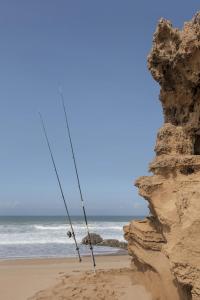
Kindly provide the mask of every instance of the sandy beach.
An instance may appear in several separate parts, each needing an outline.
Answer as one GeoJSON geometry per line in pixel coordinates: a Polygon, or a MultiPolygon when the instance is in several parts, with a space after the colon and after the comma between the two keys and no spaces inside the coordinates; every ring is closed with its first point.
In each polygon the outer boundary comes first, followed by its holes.
{"type": "Polygon", "coordinates": [[[148,288],[147,280],[141,280],[137,273],[130,268],[130,264],[131,258],[127,255],[118,255],[114,256],[97,256],[97,271],[95,276],[91,266],[91,261],[90,257],[84,257],[83,262],[79,263],[76,258],[58,259],[40,259],[0,260],[0,294],[2,300],[13,300],[60,299],[101,299],[148,300],[155,299],[148,288]]]}

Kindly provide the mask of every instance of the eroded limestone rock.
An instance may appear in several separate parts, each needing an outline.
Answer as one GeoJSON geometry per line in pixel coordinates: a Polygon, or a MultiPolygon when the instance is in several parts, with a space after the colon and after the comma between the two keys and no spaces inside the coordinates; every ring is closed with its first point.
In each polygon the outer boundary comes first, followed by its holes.
{"type": "Polygon", "coordinates": [[[163,109],[165,123],[158,133],[155,150],[156,156],[150,166],[150,170],[154,175],[140,177],[135,184],[139,189],[139,194],[149,202],[149,208],[152,216],[142,221],[133,221],[124,228],[125,237],[128,241],[129,252],[138,268],[144,270],[149,268],[159,274],[167,290],[173,290],[173,297],[168,293],[165,299],[190,299],[195,300],[200,299],[200,12],[189,22],[185,23],[182,30],[174,29],[169,21],[161,19],[158,24],[153,40],[153,46],[148,58],[148,67],[153,77],[160,85],[160,99],[163,109]]]}

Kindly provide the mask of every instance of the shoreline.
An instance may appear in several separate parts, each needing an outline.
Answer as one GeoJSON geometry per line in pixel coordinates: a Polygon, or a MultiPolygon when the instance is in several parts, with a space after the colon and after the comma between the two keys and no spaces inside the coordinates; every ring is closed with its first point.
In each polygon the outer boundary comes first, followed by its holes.
{"type": "MultiPolygon", "coordinates": [[[[37,257],[15,257],[1,258],[0,256],[0,263],[4,261],[8,262],[17,261],[22,261],[39,260],[58,260],[73,259],[77,259],[77,256],[58,256],[60,257],[52,256],[39,256],[37,257]]],[[[113,256],[121,256],[128,255],[128,251],[123,249],[120,249],[115,252],[111,253],[109,253],[107,252],[99,254],[95,254],[95,257],[113,256]]],[[[80,256],[83,258],[88,257],[92,256],[87,254],[85,256],[84,254],[80,256]]]]}
{"type": "MultiPolygon", "coordinates": [[[[82,262],[80,262],[78,261],[78,257],[48,257],[20,258],[15,258],[1,259],[0,257],[0,267],[4,265],[10,264],[13,265],[19,265],[41,263],[55,263],[53,262],[60,263],[74,263],[75,265],[78,264],[80,265],[83,264],[84,260],[87,262],[91,259],[91,256],[89,255],[84,255],[86,256],[82,256],[82,262]]],[[[120,253],[116,253],[110,254],[112,253],[101,255],[95,255],[95,257],[97,260],[109,257],[113,257],[120,258],[127,257],[130,261],[131,259],[131,257],[127,254],[129,253],[122,253],[118,252],[120,253]]]]}

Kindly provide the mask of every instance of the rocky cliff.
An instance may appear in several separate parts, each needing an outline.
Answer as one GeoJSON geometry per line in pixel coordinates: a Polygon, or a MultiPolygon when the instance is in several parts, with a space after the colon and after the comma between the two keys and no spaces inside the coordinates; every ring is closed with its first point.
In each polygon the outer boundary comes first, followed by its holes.
{"type": "Polygon", "coordinates": [[[185,23],[182,30],[175,29],[170,22],[164,19],[159,21],[153,40],[153,46],[148,58],[148,67],[153,77],[160,85],[160,100],[162,105],[164,117],[164,126],[158,131],[155,149],[156,157],[150,165],[151,176],[140,177],[135,184],[139,189],[139,193],[149,203],[150,215],[145,220],[135,221],[124,227],[125,237],[128,242],[129,253],[133,258],[134,265],[140,270],[152,270],[158,274],[162,281],[166,294],[166,299],[190,299],[195,300],[200,299],[200,11],[191,21],[185,23]]]}

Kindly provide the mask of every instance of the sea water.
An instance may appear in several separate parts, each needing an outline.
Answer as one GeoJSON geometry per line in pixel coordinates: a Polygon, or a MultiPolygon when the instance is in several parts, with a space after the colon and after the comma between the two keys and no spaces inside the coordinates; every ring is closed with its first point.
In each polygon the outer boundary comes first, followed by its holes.
{"type": "MultiPolygon", "coordinates": [[[[65,217],[59,216],[42,216],[32,217],[28,216],[12,217],[0,217],[0,258],[6,259],[13,258],[28,258],[51,257],[72,257],[76,256],[76,252],[74,244],[73,238],[68,238],[67,233],[70,229],[69,223],[65,217]]],[[[124,242],[123,233],[123,226],[133,219],[133,217],[123,216],[119,217],[115,216],[94,216],[88,218],[89,228],[91,233],[96,233],[101,235],[103,239],[117,239],[124,242]]],[[[87,236],[87,232],[83,218],[78,216],[73,216],[72,221],[77,240],[80,245],[80,251],[82,256],[90,254],[89,247],[80,244],[83,237],[87,236]]],[[[119,249],[108,247],[98,246],[94,246],[94,250],[95,254],[105,254],[117,252],[119,249]]]]}

